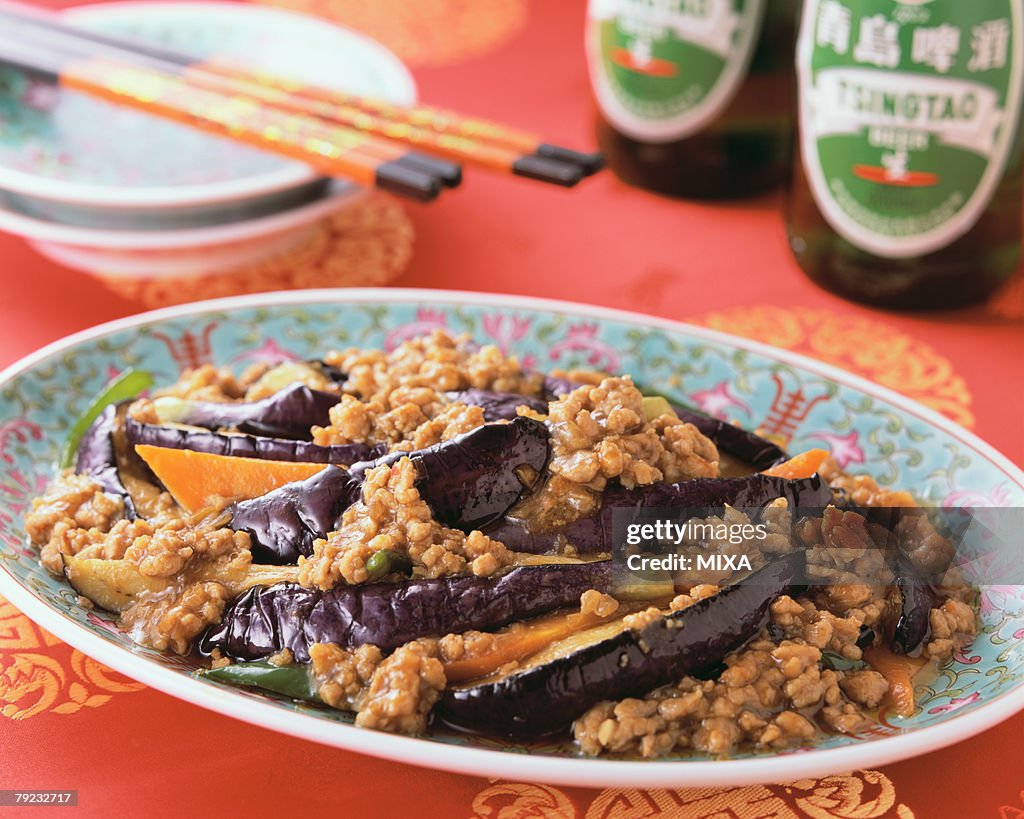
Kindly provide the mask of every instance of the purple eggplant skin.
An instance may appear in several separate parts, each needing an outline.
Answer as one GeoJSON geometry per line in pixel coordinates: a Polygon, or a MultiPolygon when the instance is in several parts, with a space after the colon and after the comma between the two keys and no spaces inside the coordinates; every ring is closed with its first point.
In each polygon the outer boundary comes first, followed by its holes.
{"type": "Polygon", "coordinates": [[[180,427],[146,424],[129,417],[126,420],[126,437],[132,445],[143,444],[176,449],[184,449],[218,455],[285,461],[345,465],[377,458],[384,454],[386,448],[382,443],[374,446],[358,443],[321,446],[309,441],[241,434],[229,434],[203,429],[185,429],[180,427]]]}
{"type": "Polygon", "coordinates": [[[654,507],[692,509],[720,508],[725,504],[744,509],[759,508],[778,498],[786,498],[791,509],[800,508],[821,509],[832,502],[832,490],[818,474],[806,479],[791,480],[758,473],[744,477],[694,479],[677,483],[661,482],[625,490],[620,484],[611,484],[603,494],[601,508],[596,514],[577,520],[561,531],[547,532],[532,532],[523,522],[505,517],[484,528],[484,533],[516,551],[540,554],[556,550],[561,544],[569,543],[582,555],[613,551],[612,515],[614,509],[654,507]]]}
{"type": "Polygon", "coordinates": [[[766,565],[743,581],[680,611],[672,613],[639,630],[626,630],[542,665],[474,685],[449,688],[444,693],[436,711],[443,721],[458,730],[519,738],[534,738],[559,732],[597,703],[641,696],[658,687],[713,668],[759,633],[768,620],[770,603],[804,581],[806,553],[797,550],[766,565]]]}
{"type": "Polygon", "coordinates": [[[232,517],[231,527],[237,531],[244,531],[250,535],[254,562],[275,565],[295,563],[300,555],[311,555],[314,540],[324,537],[336,528],[345,510],[360,497],[361,481],[354,478],[344,469],[327,465],[323,470],[307,479],[287,484],[260,497],[236,503],[231,509],[232,517]]]}
{"type": "Polygon", "coordinates": [[[446,398],[453,403],[460,403],[472,406],[478,406],[483,409],[485,420],[489,422],[504,420],[510,421],[518,417],[517,408],[524,405],[536,412],[547,415],[548,407],[548,402],[540,398],[517,393],[488,391],[474,388],[466,390],[449,392],[445,393],[446,398]]]}
{"type": "Polygon", "coordinates": [[[923,644],[929,634],[931,609],[936,606],[938,601],[932,588],[905,555],[897,554],[892,561],[896,586],[900,595],[900,610],[890,643],[891,650],[898,654],[911,654],[923,644]]]}
{"type": "Polygon", "coordinates": [[[244,403],[227,403],[200,401],[187,401],[187,413],[180,419],[180,423],[212,429],[223,427],[235,428],[244,433],[279,438],[309,439],[311,426],[326,426],[330,424],[329,410],[340,401],[338,394],[313,389],[302,383],[297,382],[260,401],[244,403]]]}
{"type": "Polygon", "coordinates": [[[693,424],[700,432],[713,441],[720,450],[748,464],[756,471],[761,471],[788,459],[788,453],[776,444],[747,430],[714,417],[702,414],[681,406],[673,405],[674,412],[681,420],[693,424]]]}
{"type": "Polygon", "coordinates": [[[584,385],[559,376],[544,373],[541,391],[544,397],[549,401],[554,401],[570,393],[574,390],[584,385]]]}
{"type": "Polygon", "coordinates": [[[518,417],[509,423],[489,423],[446,441],[412,452],[393,452],[373,462],[363,462],[350,466],[350,474],[361,480],[368,469],[409,457],[415,465],[418,473],[417,485],[421,498],[429,505],[436,520],[447,526],[470,532],[496,520],[517,502],[527,488],[522,480],[526,471],[539,476],[546,465],[549,454],[549,434],[544,424],[528,417],[518,417]]]}
{"type": "Polygon", "coordinates": [[[99,484],[106,493],[121,498],[124,503],[126,519],[133,520],[138,516],[131,496],[121,479],[117,464],[115,445],[115,436],[124,416],[124,411],[131,400],[106,406],[80,440],[75,467],[76,473],[88,475],[99,484]]]}
{"type": "Polygon", "coordinates": [[[469,532],[497,519],[516,503],[528,487],[524,481],[529,473],[531,483],[545,468],[549,454],[549,434],[544,424],[528,417],[519,417],[508,423],[486,424],[450,440],[411,454],[419,476],[417,484],[421,497],[430,507],[435,518],[443,524],[469,532]]]}
{"type": "Polygon", "coordinates": [[[465,576],[352,586],[340,585],[328,591],[312,590],[290,583],[250,589],[229,606],[219,624],[210,627],[200,639],[200,652],[210,654],[215,647],[236,661],[261,659],[288,647],[300,663],[308,661],[308,647],[316,642],[331,642],[350,649],[369,643],[388,651],[417,638],[499,628],[513,622],[579,604],[580,597],[586,590],[611,588],[611,562],[607,560],[586,563],[519,566],[496,579],[465,576]]]}
{"type": "Polygon", "coordinates": [[[375,460],[353,464],[347,471],[333,466],[303,481],[290,483],[261,497],[236,503],[232,508],[232,528],[250,533],[255,561],[278,564],[295,562],[300,555],[311,555],[313,541],[335,530],[343,512],[360,497],[362,481],[368,470],[409,456],[418,471],[417,484],[422,499],[430,506],[435,520],[468,532],[504,514],[526,490],[521,477],[527,467],[540,475],[548,458],[548,434],[545,425],[528,418],[519,418],[510,423],[487,424],[448,441],[415,452],[394,452],[375,460]]]}

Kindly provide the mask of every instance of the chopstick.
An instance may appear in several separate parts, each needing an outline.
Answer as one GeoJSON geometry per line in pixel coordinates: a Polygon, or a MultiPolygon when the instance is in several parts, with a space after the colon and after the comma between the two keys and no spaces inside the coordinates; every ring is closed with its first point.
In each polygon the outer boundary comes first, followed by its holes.
{"type": "MultiPolygon", "coordinates": [[[[89,31],[64,24],[53,15],[18,2],[0,1],[0,15],[61,35],[65,44],[82,54],[96,55],[99,45],[106,50],[100,54],[137,65],[143,58],[147,67],[180,76],[191,85],[226,94],[239,94],[256,99],[280,110],[316,117],[353,130],[409,145],[449,159],[565,186],[572,186],[601,167],[601,155],[581,153],[545,143],[536,137],[482,120],[463,118],[448,112],[422,107],[405,109],[382,102],[249,72],[236,66],[200,60],[192,56],[117,36],[89,31]]],[[[430,171],[430,163],[441,161],[414,151],[403,164],[430,171]]],[[[459,183],[454,175],[433,167],[448,185],[459,183]]]]}

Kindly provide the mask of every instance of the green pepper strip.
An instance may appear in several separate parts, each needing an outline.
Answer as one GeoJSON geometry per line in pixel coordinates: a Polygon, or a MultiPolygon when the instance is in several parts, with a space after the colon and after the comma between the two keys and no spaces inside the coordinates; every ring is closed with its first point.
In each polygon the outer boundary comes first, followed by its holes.
{"type": "Polygon", "coordinates": [[[372,582],[394,573],[410,574],[412,567],[411,560],[405,555],[389,550],[381,550],[374,553],[366,562],[365,566],[368,581],[372,582]]]}
{"type": "Polygon", "coordinates": [[[239,662],[238,663],[211,669],[200,673],[202,677],[239,686],[244,686],[262,689],[296,699],[315,701],[320,701],[317,691],[317,687],[308,665],[300,664],[277,666],[265,661],[239,662]]]}
{"type": "Polygon", "coordinates": [[[63,469],[72,465],[82,437],[97,418],[108,405],[134,397],[154,384],[153,376],[147,371],[128,369],[106,384],[104,388],[72,426],[61,452],[59,466],[63,469]]]}
{"type": "Polygon", "coordinates": [[[663,397],[674,406],[679,407],[690,412],[706,417],[712,417],[707,413],[700,409],[680,400],[674,396],[657,391],[642,384],[634,381],[634,385],[641,393],[644,397],[663,397]]]}

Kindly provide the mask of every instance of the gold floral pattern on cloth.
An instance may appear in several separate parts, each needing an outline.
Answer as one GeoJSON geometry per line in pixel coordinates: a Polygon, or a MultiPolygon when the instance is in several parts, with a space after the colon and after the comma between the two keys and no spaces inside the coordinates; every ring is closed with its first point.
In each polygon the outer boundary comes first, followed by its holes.
{"type": "Polygon", "coordinates": [[[472,816],[482,819],[534,819],[539,816],[559,819],[718,819],[882,819],[886,817],[914,819],[912,808],[897,801],[895,785],[883,772],[864,770],[848,774],[801,780],[783,785],[644,790],[628,788],[611,788],[600,791],[589,803],[578,808],[564,792],[551,786],[513,783],[495,783],[480,791],[472,802],[472,816]]]}
{"type": "Polygon", "coordinates": [[[104,277],[106,286],[120,295],[149,307],[155,307],[217,297],[285,289],[351,286],[378,286],[388,283],[403,272],[412,257],[415,232],[412,222],[396,199],[384,193],[369,193],[316,226],[309,237],[293,248],[256,265],[221,273],[179,277],[139,279],[118,277],[104,277]]]}
{"type": "Polygon", "coordinates": [[[964,379],[954,371],[951,362],[926,343],[912,337],[877,319],[856,315],[843,315],[820,309],[755,306],[713,312],[689,318],[691,322],[802,353],[860,375],[912,398],[967,427],[973,426],[972,398],[964,379]]]}
{"type": "Polygon", "coordinates": [[[545,785],[510,783],[498,783],[490,786],[479,792],[472,802],[472,816],[490,819],[532,819],[542,817],[546,819],[574,819],[578,815],[575,805],[567,795],[556,788],[545,785]]]}
{"type": "Polygon", "coordinates": [[[258,0],[262,3],[326,18],[358,30],[380,41],[413,67],[433,67],[452,64],[492,51],[510,39],[524,27],[528,13],[526,0],[372,0],[258,0]]]}
{"type": "MultiPolygon", "coordinates": [[[[1002,805],[999,809],[998,819],[1024,819],[1024,807],[1020,807],[1012,805],[1002,805]]],[[[1024,806],[1024,789],[1019,794],[1021,805],[1024,806]]]]}
{"type": "Polygon", "coordinates": [[[142,690],[146,686],[131,681],[65,644],[36,625],[5,599],[0,596],[0,716],[14,720],[23,720],[47,713],[66,715],[75,713],[84,708],[96,708],[110,701],[112,695],[142,690]]]}

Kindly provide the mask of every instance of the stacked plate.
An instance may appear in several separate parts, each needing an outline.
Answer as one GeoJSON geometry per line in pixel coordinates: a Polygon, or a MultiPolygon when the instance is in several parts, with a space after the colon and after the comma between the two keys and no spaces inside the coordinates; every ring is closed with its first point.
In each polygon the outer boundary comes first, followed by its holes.
{"type": "MultiPolygon", "coordinates": [[[[111,278],[191,277],[242,268],[293,248],[309,237],[321,220],[356,202],[363,190],[348,183],[320,178],[307,166],[71,92],[58,91],[15,70],[0,67],[0,229],[26,238],[44,255],[74,269],[111,278]]],[[[305,82],[406,104],[416,101],[415,82],[401,61],[381,45],[358,33],[305,16],[264,7],[229,3],[128,3],[79,7],[65,12],[70,23],[131,36],[201,56],[217,55],[250,67],[305,82]]]]}

